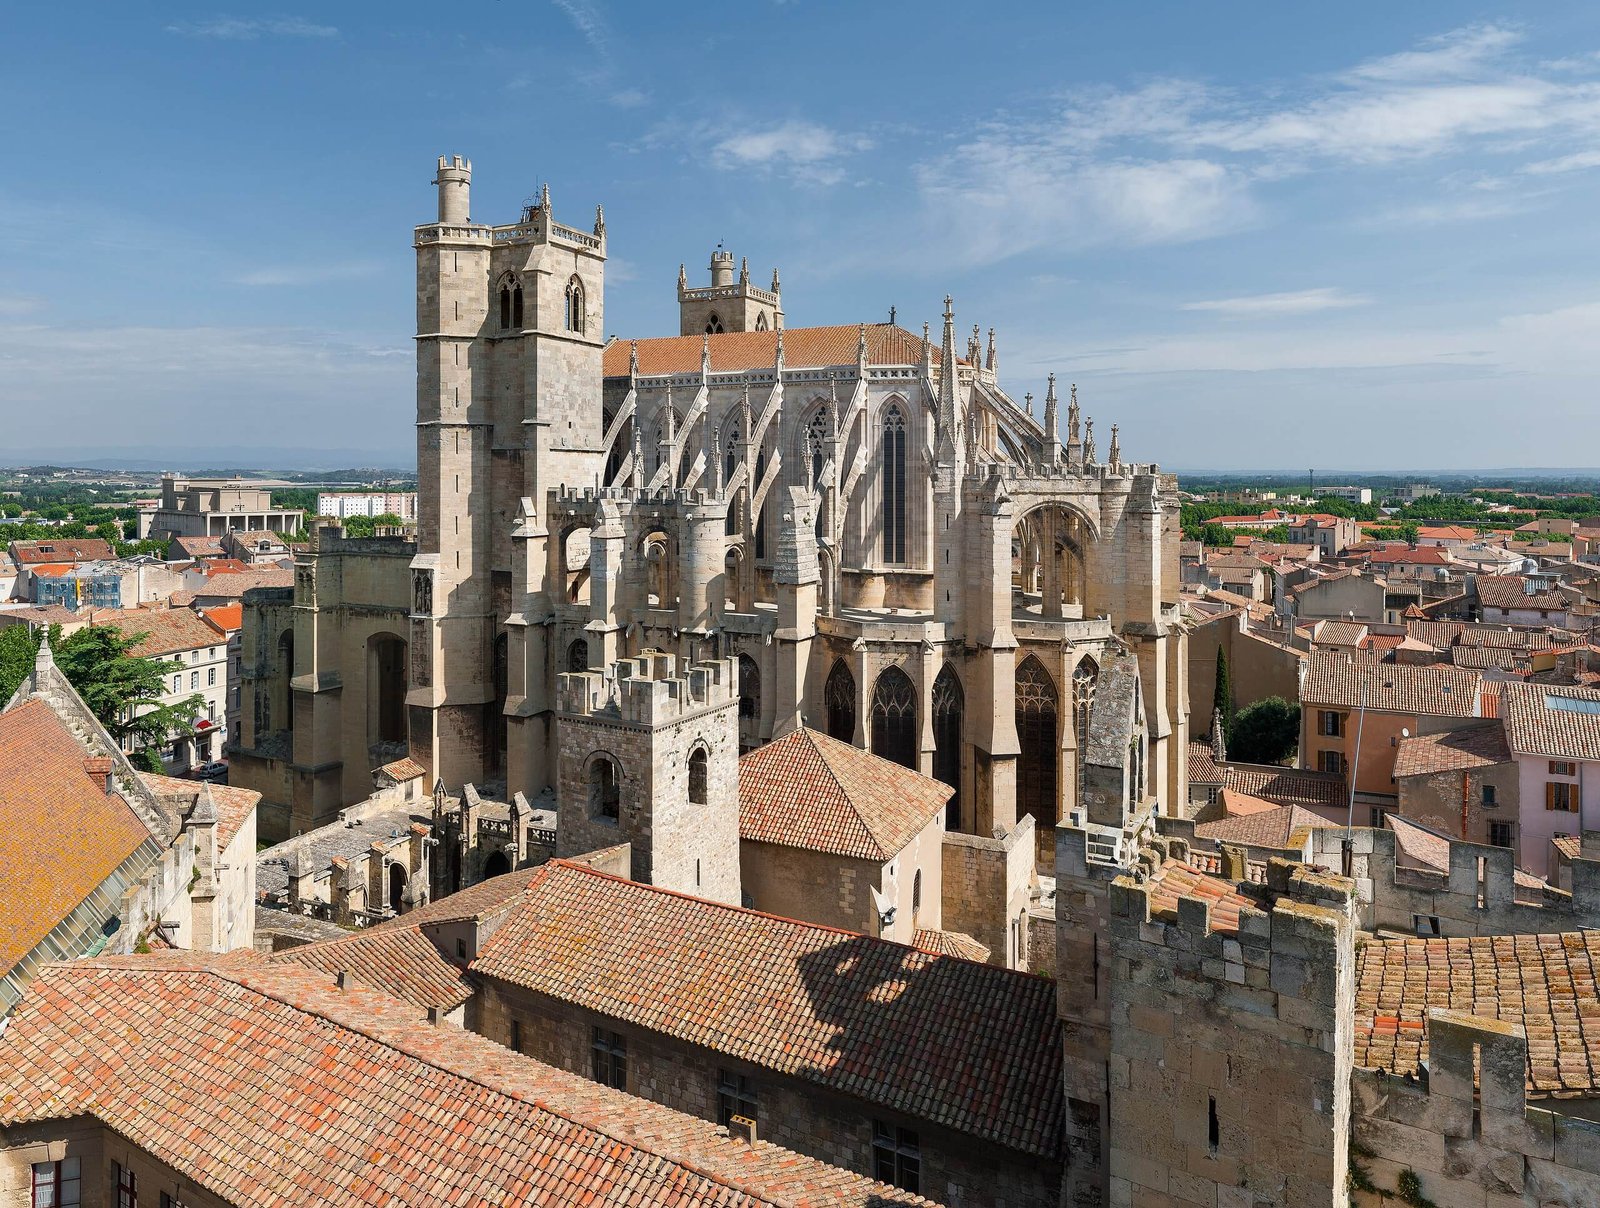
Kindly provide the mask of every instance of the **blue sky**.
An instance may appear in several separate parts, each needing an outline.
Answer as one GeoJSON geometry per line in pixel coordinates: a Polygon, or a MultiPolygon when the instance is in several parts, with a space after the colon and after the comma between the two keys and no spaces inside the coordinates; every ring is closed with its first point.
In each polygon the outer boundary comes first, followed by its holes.
{"type": "Polygon", "coordinates": [[[625,338],[674,333],[677,263],[698,279],[717,240],[748,258],[759,279],[780,266],[790,325],[885,319],[890,306],[914,330],[954,294],[959,325],[997,328],[1003,384],[1018,397],[1056,371],[1104,428],[1121,423],[1125,456],[1186,468],[1463,468],[1600,464],[1600,274],[1600,8],[1583,3],[1488,7],[1465,3],[988,5],[860,3],[627,4],[617,0],[505,0],[499,3],[346,5],[256,10],[182,6],[13,7],[0,53],[0,106],[12,135],[0,181],[0,395],[12,450],[350,449],[395,462],[411,450],[413,285],[410,227],[432,217],[431,165],[440,152],[473,158],[475,219],[506,222],[548,180],[558,218],[584,224],[603,202],[610,236],[606,329],[625,338]]]}

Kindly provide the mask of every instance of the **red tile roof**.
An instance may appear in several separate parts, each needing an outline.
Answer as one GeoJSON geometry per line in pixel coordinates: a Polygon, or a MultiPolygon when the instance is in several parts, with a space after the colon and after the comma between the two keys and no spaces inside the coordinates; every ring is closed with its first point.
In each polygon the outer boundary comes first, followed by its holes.
{"type": "Polygon", "coordinates": [[[202,614],[210,623],[229,634],[242,630],[242,604],[234,603],[206,608],[202,610],[202,614]]]}
{"type": "Polygon", "coordinates": [[[1231,883],[1195,869],[1187,863],[1167,858],[1145,885],[1149,889],[1151,914],[1176,920],[1179,899],[1183,897],[1198,898],[1209,902],[1211,907],[1210,922],[1213,931],[1237,933],[1240,907],[1260,908],[1257,903],[1239,893],[1231,883]]]}
{"type": "MultiPolygon", "coordinates": [[[[225,848],[256,809],[263,795],[258,791],[210,783],[209,790],[218,818],[217,838],[219,846],[225,848]]],[[[186,816],[195,803],[202,784],[196,781],[140,772],[141,778],[158,798],[180,816],[186,816]]]]}
{"type": "Polygon", "coordinates": [[[1559,590],[1540,588],[1531,593],[1526,590],[1523,578],[1517,575],[1479,575],[1475,581],[1476,591],[1482,606],[1504,610],[1532,609],[1544,611],[1567,611],[1570,602],[1559,590]]]}
{"type": "Polygon", "coordinates": [[[436,1006],[449,1011],[464,1004],[475,991],[463,968],[447,959],[417,923],[406,923],[411,916],[402,916],[396,925],[366,929],[344,938],[290,948],[269,958],[272,963],[293,963],[332,975],[344,970],[367,985],[423,1008],[436,1006]]]}
{"type": "Polygon", "coordinates": [[[950,786],[854,746],[802,727],[739,758],[740,839],[872,860],[891,860],[943,810],[953,791],[950,786]]]}
{"type": "Polygon", "coordinates": [[[184,608],[126,610],[97,618],[97,623],[114,626],[128,636],[143,635],[128,652],[136,657],[153,658],[196,649],[218,646],[225,643],[226,635],[194,611],[184,608]]]}
{"type": "Polygon", "coordinates": [[[1394,774],[1397,778],[1451,771],[1476,770],[1508,762],[1511,758],[1502,725],[1492,723],[1448,732],[1402,738],[1398,744],[1394,774]]]}
{"type": "Polygon", "coordinates": [[[4,822],[0,829],[0,973],[12,969],[152,835],[146,825],[120,796],[106,793],[104,777],[91,775],[85,765],[86,751],[43,699],[34,698],[0,714],[0,762],[4,783],[0,793],[4,822]]]}
{"type": "Polygon", "coordinates": [[[14,561],[20,566],[66,562],[70,567],[71,563],[114,559],[115,552],[111,544],[103,539],[76,538],[72,539],[45,539],[30,541],[16,541],[11,543],[11,551],[14,561]]]}
{"type": "MultiPolygon", "coordinates": [[[[783,330],[785,365],[790,369],[857,364],[860,324],[791,328],[783,330]]],[[[777,336],[776,331],[715,334],[709,337],[712,372],[772,368],[775,363],[777,336]]],[[[692,335],[637,340],[640,373],[645,376],[699,372],[702,366],[703,336],[692,335]]],[[[923,344],[920,336],[897,326],[881,323],[866,324],[869,365],[921,365],[923,344]]],[[[603,376],[610,377],[628,376],[631,350],[630,341],[615,340],[608,344],[603,355],[603,376]]],[[[938,365],[942,355],[937,339],[932,345],[933,364],[938,365]]]]}
{"type": "Polygon", "coordinates": [[[1357,709],[1364,703],[1372,711],[1437,716],[1469,717],[1480,716],[1478,699],[1483,681],[1478,672],[1444,665],[1415,666],[1383,662],[1369,655],[1314,651],[1306,663],[1307,671],[1300,693],[1303,706],[1331,705],[1357,709]]]}
{"type": "Polygon", "coordinates": [[[1600,967],[1600,932],[1464,938],[1366,940],[1358,945],[1356,973],[1355,1064],[1360,1067],[1413,1075],[1427,1059],[1426,1010],[1435,1006],[1522,1025],[1527,1030],[1529,1057],[1526,1086],[1531,1097],[1577,1092],[1593,1095],[1600,1087],[1600,1013],[1593,1008],[1597,1000],[1596,970],[1600,967]]]}
{"type": "Polygon", "coordinates": [[[919,1198],[762,1141],[748,1146],[714,1125],[523,1057],[462,1028],[424,1024],[414,1008],[357,983],[340,992],[324,974],[242,953],[219,959],[174,953],[52,965],[36,979],[0,1042],[0,1126],[72,1115],[93,1116],[212,1196],[245,1208],[298,1204],[353,1208],[392,1204],[580,1204],[617,1207],[923,1204],[919,1198]]]}
{"type": "Polygon", "coordinates": [[[269,568],[211,575],[190,597],[240,599],[245,591],[259,587],[292,587],[294,574],[292,568],[269,568]]]}
{"type": "Polygon", "coordinates": [[[1274,848],[1286,848],[1295,832],[1303,829],[1331,827],[1335,824],[1322,816],[1300,806],[1291,805],[1234,816],[1196,826],[1195,833],[1197,838],[1220,843],[1235,843],[1274,848]]]}
{"type": "Polygon", "coordinates": [[[471,969],[573,1005],[1038,1156],[1059,1158],[1062,1127],[1061,1051],[1052,982],[997,967],[941,957],[893,942],[714,903],[624,880],[561,860],[546,865],[483,946],[471,969]]]}
{"type": "Polygon", "coordinates": [[[1565,760],[1600,760],[1600,690],[1586,688],[1512,682],[1502,685],[1501,715],[1508,745],[1515,752],[1565,760]]]}
{"type": "Polygon", "coordinates": [[[983,963],[988,961],[991,955],[990,949],[965,933],[924,929],[914,932],[913,946],[923,951],[938,955],[951,956],[983,963]]]}

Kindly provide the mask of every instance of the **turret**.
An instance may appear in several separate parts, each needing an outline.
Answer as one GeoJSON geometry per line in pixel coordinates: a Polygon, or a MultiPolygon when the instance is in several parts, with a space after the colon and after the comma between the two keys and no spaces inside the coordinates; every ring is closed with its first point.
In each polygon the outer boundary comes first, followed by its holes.
{"type": "Polygon", "coordinates": [[[471,162],[458,155],[450,157],[439,156],[435,182],[438,189],[438,223],[448,225],[464,225],[470,222],[470,204],[471,162]]]}
{"type": "Polygon", "coordinates": [[[710,263],[710,268],[713,288],[729,286],[734,283],[734,259],[731,251],[719,249],[713,253],[710,263]]]}

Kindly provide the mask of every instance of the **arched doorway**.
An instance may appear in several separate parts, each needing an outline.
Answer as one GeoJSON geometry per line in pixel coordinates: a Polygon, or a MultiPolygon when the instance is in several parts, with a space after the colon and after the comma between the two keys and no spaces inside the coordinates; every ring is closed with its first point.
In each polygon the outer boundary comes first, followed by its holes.
{"type": "Polygon", "coordinates": [[[406,743],[407,642],[394,634],[377,634],[368,639],[368,745],[406,743]]]}
{"type": "Polygon", "coordinates": [[[871,709],[871,748],[874,754],[915,770],[918,755],[916,689],[909,676],[900,667],[889,667],[879,674],[874,687],[871,709]]]}
{"type": "Polygon", "coordinates": [[[824,695],[826,730],[830,737],[846,742],[853,742],[856,723],[856,691],[854,678],[843,660],[837,660],[826,681],[824,695]]]}
{"type": "Polygon", "coordinates": [[[1057,821],[1059,741],[1058,726],[1059,696],[1050,674],[1036,657],[1029,655],[1017,668],[1015,683],[1015,721],[1020,748],[1017,779],[1017,812],[1033,815],[1039,835],[1053,829],[1057,821]]]}
{"type": "Polygon", "coordinates": [[[485,861],[483,868],[483,877],[486,879],[505,874],[511,871],[510,862],[504,851],[494,851],[485,861]]]}
{"type": "Polygon", "coordinates": [[[946,828],[949,832],[961,830],[961,778],[960,763],[963,725],[964,693],[952,664],[946,663],[935,680],[932,693],[932,711],[935,748],[933,767],[933,777],[952,787],[952,796],[947,806],[946,828]]]}
{"type": "Polygon", "coordinates": [[[389,866],[389,907],[396,914],[400,913],[403,901],[403,896],[408,880],[406,868],[398,862],[391,862],[389,866]]]}

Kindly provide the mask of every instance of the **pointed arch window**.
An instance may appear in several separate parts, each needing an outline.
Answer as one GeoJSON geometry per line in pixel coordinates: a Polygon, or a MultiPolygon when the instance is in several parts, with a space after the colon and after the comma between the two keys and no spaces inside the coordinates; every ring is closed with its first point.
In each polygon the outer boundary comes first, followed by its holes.
{"type": "Polygon", "coordinates": [[[1054,827],[1058,819],[1058,769],[1059,747],[1058,719],[1059,697],[1054,682],[1041,662],[1030,654],[1017,668],[1015,683],[1015,720],[1020,749],[1017,780],[1017,810],[1033,815],[1039,828],[1054,827]]]}
{"type": "Polygon", "coordinates": [[[763,332],[769,330],[766,314],[765,312],[758,312],[754,330],[763,332]]]}
{"type": "Polygon", "coordinates": [[[898,667],[890,667],[881,672],[874,686],[871,713],[871,748],[874,754],[913,769],[917,767],[917,703],[915,686],[908,675],[898,667]]]}
{"type": "Polygon", "coordinates": [[[1077,744],[1076,803],[1081,807],[1085,780],[1086,761],[1085,756],[1089,723],[1097,689],[1098,667],[1091,658],[1085,657],[1074,670],[1071,688],[1074,732],[1077,744]]]}
{"type": "Polygon", "coordinates": [[[811,470],[811,485],[815,487],[820,485],[826,461],[826,446],[828,435],[828,415],[827,406],[819,408],[808,423],[805,434],[806,448],[811,470]]]}
{"type": "Polygon", "coordinates": [[[706,334],[722,334],[725,330],[724,326],[719,316],[714,312],[709,315],[704,330],[706,334]]]}
{"type": "Polygon", "coordinates": [[[933,767],[934,778],[950,786],[953,792],[946,811],[946,830],[953,831],[961,830],[961,776],[960,765],[964,704],[964,692],[952,665],[947,663],[935,679],[932,695],[932,707],[935,748],[933,767]]]}
{"type": "Polygon", "coordinates": [[[907,459],[905,414],[898,404],[891,404],[884,412],[881,446],[882,468],[882,516],[883,560],[890,564],[903,564],[907,561],[906,506],[906,465],[907,459]]]}
{"type": "Polygon", "coordinates": [[[519,283],[513,287],[511,300],[512,304],[511,325],[513,329],[521,330],[524,325],[523,290],[519,283]]]}
{"type": "Polygon", "coordinates": [[[759,667],[748,654],[740,654],[738,659],[739,675],[739,718],[749,720],[759,720],[761,707],[761,680],[759,667]]]}
{"type": "Polygon", "coordinates": [[[856,691],[854,677],[843,661],[838,659],[834,665],[825,684],[824,697],[827,732],[829,736],[847,743],[853,742],[856,722],[856,691]]]}
{"type": "Polygon", "coordinates": [[[738,424],[734,423],[730,434],[727,440],[724,454],[723,477],[724,484],[731,481],[738,463],[738,448],[740,441],[740,436],[738,424]]]}
{"type": "MultiPolygon", "coordinates": [[[[758,561],[765,560],[767,556],[766,530],[767,526],[767,506],[764,500],[754,522],[754,556],[758,561]]],[[[765,478],[767,467],[767,452],[763,449],[757,453],[754,480],[751,489],[751,496],[754,500],[756,490],[765,478]]]]}
{"type": "Polygon", "coordinates": [[[584,288],[580,280],[575,274],[569,281],[565,293],[565,327],[569,331],[581,334],[585,331],[586,314],[584,288]]]}
{"type": "Polygon", "coordinates": [[[510,329],[512,318],[512,293],[508,283],[502,285],[499,291],[499,325],[502,330],[510,329]]]}
{"type": "Polygon", "coordinates": [[[709,802],[708,787],[708,770],[709,760],[707,747],[700,745],[691,753],[688,762],[688,797],[691,804],[704,805],[709,802]]]}
{"type": "Polygon", "coordinates": [[[580,638],[573,641],[570,645],[567,652],[567,671],[572,672],[582,672],[588,670],[589,660],[587,639],[580,638]]]}

